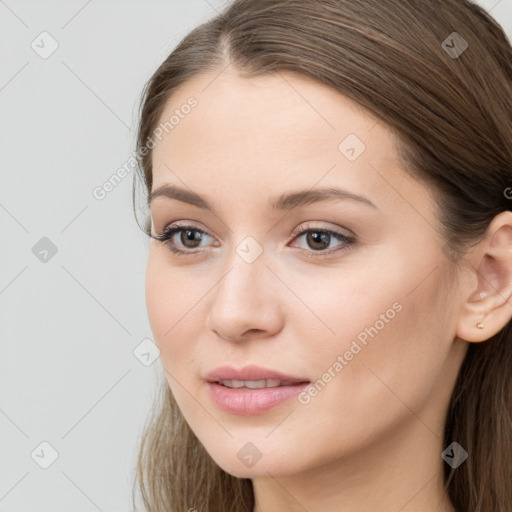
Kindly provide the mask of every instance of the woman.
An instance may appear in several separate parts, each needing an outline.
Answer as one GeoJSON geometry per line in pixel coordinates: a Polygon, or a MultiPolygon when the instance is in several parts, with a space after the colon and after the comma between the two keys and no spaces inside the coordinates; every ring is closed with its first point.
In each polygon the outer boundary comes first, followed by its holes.
{"type": "Polygon", "coordinates": [[[150,511],[251,511],[510,512],[512,508],[511,470],[512,266],[512,49],[502,29],[483,9],[465,0],[234,0],[226,10],[185,37],[150,79],[144,91],[137,148],[149,212],[144,229],[151,238],[146,278],[146,298],[149,318],[165,376],[161,399],[147,425],[140,447],[137,477],[145,508],[150,511]]]}

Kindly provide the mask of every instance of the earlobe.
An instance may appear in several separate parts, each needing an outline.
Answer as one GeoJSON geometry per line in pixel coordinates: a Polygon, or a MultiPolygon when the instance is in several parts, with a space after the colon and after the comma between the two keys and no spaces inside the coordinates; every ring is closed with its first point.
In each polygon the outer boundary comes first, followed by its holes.
{"type": "Polygon", "coordinates": [[[491,325],[488,321],[486,324],[486,313],[479,314],[478,312],[481,308],[475,310],[465,309],[461,314],[459,318],[456,337],[469,342],[481,342],[486,340],[493,336],[495,333],[491,333],[491,325]]]}
{"type": "Polygon", "coordinates": [[[477,287],[469,295],[462,307],[457,326],[457,337],[470,342],[479,342],[487,340],[503,329],[508,323],[512,316],[512,304],[510,300],[512,296],[512,212],[506,211],[497,215],[489,225],[486,236],[478,245],[472,253],[471,262],[473,278],[477,278],[477,287]]]}

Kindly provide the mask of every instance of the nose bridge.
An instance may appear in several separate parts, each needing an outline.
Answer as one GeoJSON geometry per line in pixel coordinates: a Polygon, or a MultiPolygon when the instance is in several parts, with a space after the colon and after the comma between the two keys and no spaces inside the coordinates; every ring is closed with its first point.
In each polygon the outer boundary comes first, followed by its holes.
{"type": "Polygon", "coordinates": [[[279,323],[278,316],[279,309],[276,299],[275,286],[271,281],[274,276],[266,267],[267,259],[260,244],[251,237],[246,237],[236,246],[227,260],[225,270],[213,293],[207,323],[209,328],[226,338],[238,339],[248,330],[274,331],[279,323]]]}
{"type": "Polygon", "coordinates": [[[215,303],[226,302],[230,307],[232,311],[245,309],[254,306],[258,297],[264,298],[260,292],[268,285],[267,281],[269,276],[265,274],[267,270],[265,266],[266,261],[262,253],[258,256],[254,257],[255,248],[243,240],[233,251],[227,261],[226,270],[223,274],[224,276],[218,284],[215,296],[215,303]]]}

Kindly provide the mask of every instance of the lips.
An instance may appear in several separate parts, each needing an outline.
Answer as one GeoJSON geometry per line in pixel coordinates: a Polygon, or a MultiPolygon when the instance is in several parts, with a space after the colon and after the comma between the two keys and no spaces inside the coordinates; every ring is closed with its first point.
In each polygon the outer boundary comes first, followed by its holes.
{"type": "Polygon", "coordinates": [[[277,380],[293,384],[308,383],[311,381],[304,377],[288,375],[275,370],[253,365],[251,365],[238,369],[228,366],[221,366],[207,373],[204,377],[205,380],[210,383],[217,383],[221,381],[250,381],[277,380]]]}
{"type": "Polygon", "coordinates": [[[251,365],[239,369],[228,366],[221,366],[211,371],[204,376],[209,397],[218,408],[227,413],[237,415],[251,415],[262,414],[290,400],[304,390],[311,381],[305,377],[290,375],[272,369],[251,365]]]}

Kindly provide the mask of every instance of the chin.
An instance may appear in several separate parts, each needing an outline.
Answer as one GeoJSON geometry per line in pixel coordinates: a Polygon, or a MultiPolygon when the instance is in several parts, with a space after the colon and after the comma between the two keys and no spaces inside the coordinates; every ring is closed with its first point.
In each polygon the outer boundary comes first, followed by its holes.
{"type": "Polygon", "coordinates": [[[280,453],[274,449],[271,450],[271,455],[267,456],[260,452],[261,456],[255,455],[257,453],[248,442],[247,445],[237,449],[234,457],[226,457],[226,453],[231,450],[226,447],[221,448],[221,453],[216,453],[208,452],[214,461],[222,470],[231,475],[240,478],[268,477],[269,474],[276,477],[286,475],[304,470],[304,459],[296,461],[290,458],[290,454],[280,453]],[[251,450],[255,451],[251,461],[251,450]]]}

